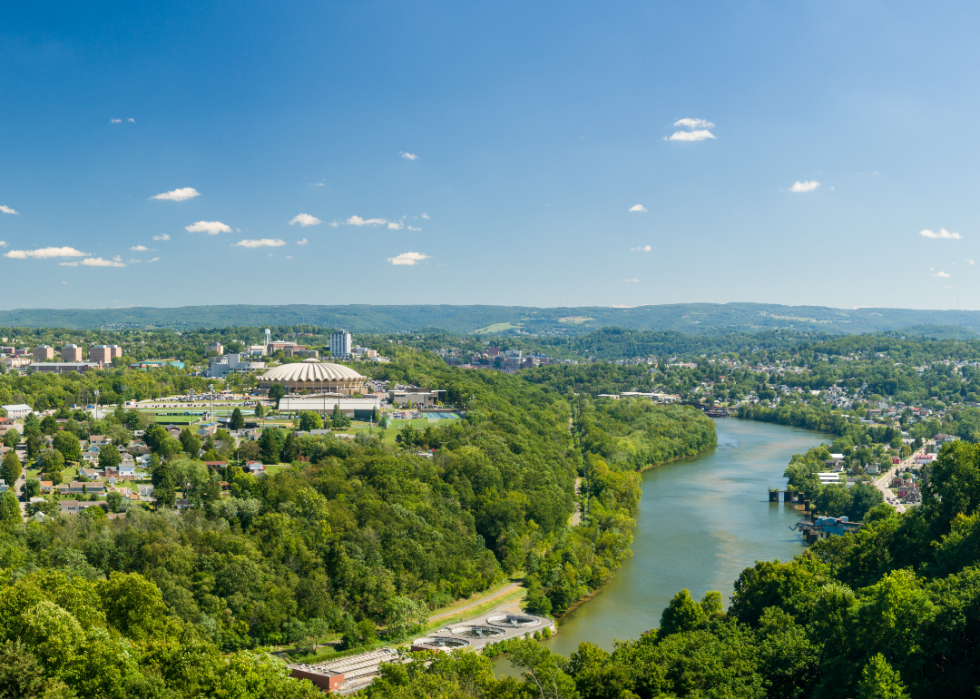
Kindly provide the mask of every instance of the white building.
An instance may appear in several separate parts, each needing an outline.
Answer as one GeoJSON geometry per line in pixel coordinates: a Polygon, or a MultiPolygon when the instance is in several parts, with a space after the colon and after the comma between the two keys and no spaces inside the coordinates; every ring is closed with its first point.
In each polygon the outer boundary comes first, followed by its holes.
{"type": "Polygon", "coordinates": [[[241,373],[258,370],[266,368],[265,364],[261,362],[256,362],[244,361],[244,355],[236,353],[209,358],[209,365],[205,375],[209,378],[225,379],[230,373],[241,373]]]}
{"type": "Polygon", "coordinates": [[[341,413],[348,417],[363,420],[370,420],[375,410],[381,410],[382,400],[380,395],[357,398],[335,394],[325,394],[301,396],[294,394],[290,394],[280,399],[279,411],[296,413],[311,411],[329,417],[337,404],[341,413]]]}
{"type": "Polygon", "coordinates": [[[7,417],[13,419],[18,419],[25,418],[34,411],[30,406],[23,404],[15,404],[13,405],[7,405],[1,406],[7,413],[7,417]]]}
{"type": "Polygon", "coordinates": [[[339,330],[330,335],[330,350],[333,357],[335,358],[350,357],[352,350],[352,334],[345,330],[339,330]]]}

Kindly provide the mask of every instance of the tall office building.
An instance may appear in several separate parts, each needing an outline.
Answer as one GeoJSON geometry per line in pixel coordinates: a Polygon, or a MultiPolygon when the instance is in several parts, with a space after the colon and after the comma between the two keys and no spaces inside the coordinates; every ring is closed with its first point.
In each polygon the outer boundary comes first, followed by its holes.
{"type": "Polygon", "coordinates": [[[62,362],[82,362],[83,358],[83,351],[81,347],[73,344],[64,345],[61,351],[62,362]]]}
{"type": "Polygon", "coordinates": [[[332,356],[338,358],[351,356],[352,340],[352,334],[345,330],[338,330],[330,335],[330,349],[332,356]]]}
{"type": "Polygon", "coordinates": [[[42,346],[35,347],[32,354],[33,358],[33,361],[38,362],[52,360],[54,356],[54,351],[52,347],[45,345],[40,345],[42,346]]]}

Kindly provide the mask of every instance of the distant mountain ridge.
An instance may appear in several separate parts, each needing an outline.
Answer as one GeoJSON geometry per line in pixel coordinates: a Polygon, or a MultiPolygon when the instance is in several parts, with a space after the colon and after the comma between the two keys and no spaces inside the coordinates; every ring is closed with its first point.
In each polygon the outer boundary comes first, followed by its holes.
{"type": "Polygon", "coordinates": [[[489,334],[520,331],[538,334],[582,334],[607,326],[641,330],[671,330],[692,334],[711,334],[785,329],[846,334],[909,329],[910,334],[980,336],[980,311],[948,311],[874,308],[840,309],[817,306],[792,306],[752,303],[709,304],[695,303],[618,308],[600,307],[548,308],[481,305],[264,305],[191,306],[178,308],[42,309],[0,311],[0,327],[62,327],[84,329],[104,327],[201,328],[240,326],[312,324],[323,327],[342,327],[355,332],[399,332],[436,328],[457,333],[489,334]]]}

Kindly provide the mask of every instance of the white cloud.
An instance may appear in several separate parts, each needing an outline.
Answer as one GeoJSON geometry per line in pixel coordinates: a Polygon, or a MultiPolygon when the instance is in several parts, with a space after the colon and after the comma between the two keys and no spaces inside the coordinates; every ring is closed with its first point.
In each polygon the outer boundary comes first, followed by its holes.
{"type": "Polygon", "coordinates": [[[413,266],[422,260],[429,259],[431,256],[416,252],[406,252],[392,258],[388,258],[386,259],[394,265],[400,265],[413,266]]]}
{"type": "Polygon", "coordinates": [[[130,264],[141,263],[142,261],[143,260],[132,258],[127,261],[127,264],[130,264]]]}
{"type": "Polygon", "coordinates": [[[161,234],[163,235],[153,236],[153,240],[158,241],[169,241],[171,237],[167,234],[161,234]]]}
{"type": "Polygon", "coordinates": [[[389,222],[385,219],[380,218],[368,219],[364,219],[355,215],[346,220],[346,224],[359,226],[366,225],[383,225],[389,222]]]}
{"type": "Polygon", "coordinates": [[[131,251],[136,251],[140,252],[147,251],[150,249],[145,246],[141,245],[137,245],[130,248],[131,251]]]}
{"type": "Polygon", "coordinates": [[[247,248],[270,247],[278,247],[286,245],[285,241],[278,239],[267,239],[249,240],[245,239],[233,245],[247,248]]]}
{"type": "Polygon", "coordinates": [[[416,154],[405,152],[401,152],[399,153],[401,157],[413,161],[418,159],[418,156],[416,154]]]}
{"type": "Polygon", "coordinates": [[[110,119],[110,123],[116,124],[121,123],[122,123],[122,119],[114,118],[115,119],[110,119]]]}
{"type": "Polygon", "coordinates": [[[678,126],[690,129],[707,129],[714,128],[715,124],[709,121],[701,119],[684,118],[674,122],[673,126],[678,127],[678,126]]]}
{"type": "Polygon", "coordinates": [[[311,186],[319,187],[323,187],[326,185],[322,182],[312,182],[308,184],[311,186]]]}
{"type": "Polygon", "coordinates": [[[289,223],[289,225],[299,224],[302,227],[304,227],[321,224],[321,220],[309,214],[301,213],[294,217],[289,223]]]}
{"type": "Polygon", "coordinates": [[[18,212],[11,208],[5,205],[0,205],[0,212],[7,214],[14,214],[14,215],[18,214],[18,212]]]}
{"type": "Polygon", "coordinates": [[[155,257],[148,260],[147,263],[153,263],[159,261],[160,259],[159,257],[155,257]]]}
{"type": "Polygon", "coordinates": [[[189,187],[180,188],[167,192],[152,196],[151,199],[173,201],[182,201],[199,196],[201,195],[195,188],[189,187]]]}
{"type": "Polygon", "coordinates": [[[128,118],[128,122],[131,123],[135,123],[135,119],[133,118],[128,118]]]}
{"type": "Polygon", "coordinates": [[[921,236],[934,239],[961,239],[960,233],[956,232],[951,232],[941,228],[937,231],[930,230],[926,229],[919,232],[921,236]]]}
{"type": "Polygon", "coordinates": [[[430,219],[430,217],[427,213],[423,213],[421,216],[421,218],[426,219],[430,219]]]}
{"type": "Polygon", "coordinates": [[[710,131],[704,130],[696,130],[685,132],[679,131],[672,134],[668,140],[675,141],[702,141],[708,139],[717,139],[710,131]]]}
{"type": "Polygon", "coordinates": [[[634,278],[632,279],[628,279],[630,278],[622,280],[627,283],[635,283],[639,281],[639,280],[634,278]]]}
{"type": "MultiPolygon", "coordinates": [[[[965,258],[965,261],[971,266],[975,264],[975,261],[971,259],[967,258],[965,258]]],[[[0,246],[2,246],[2,241],[0,241],[0,246]]]]}
{"type": "Polygon", "coordinates": [[[418,227],[414,227],[410,225],[409,224],[408,229],[409,231],[413,231],[418,232],[422,231],[422,229],[418,227]]]}
{"type": "Polygon", "coordinates": [[[337,228],[339,225],[336,221],[329,223],[330,227],[332,227],[337,228]]]}
{"type": "Polygon", "coordinates": [[[404,224],[400,222],[388,222],[387,227],[392,230],[400,230],[404,228],[404,224]]]}
{"type": "Polygon", "coordinates": [[[631,248],[629,249],[632,251],[649,252],[653,249],[650,245],[647,245],[643,246],[631,248]]]}
{"type": "Polygon", "coordinates": [[[70,247],[49,247],[33,250],[13,250],[5,254],[4,257],[15,259],[27,259],[31,258],[38,259],[81,257],[86,257],[89,253],[81,252],[74,248],[70,247]]]}
{"type": "Polygon", "coordinates": [[[790,192],[799,193],[803,193],[813,191],[820,187],[820,183],[816,181],[806,181],[802,182],[798,181],[790,188],[790,192]]]}
{"type": "Polygon", "coordinates": [[[632,212],[637,212],[641,213],[643,212],[647,212],[647,210],[644,206],[640,204],[636,204],[627,211],[632,212]]]}
{"type": "Polygon", "coordinates": [[[92,257],[81,260],[81,265],[85,266],[102,267],[125,267],[125,265],[118,256],[112,260],[106,260],[100,257],[90,258],[92,257]]]}
{"type": "Polygon", "coordinates": [[[184,228],[189,232],[205,232],[210,235],[215,235],[223,232],[228,233],[232,232],[231,226],[218,221],[199,221],[184,228]]]}
{"type": "Polygon", "coordinates": [[[0,241],[0,247],[6,247],[7,245],[6,241],[0,241]]]}
{"type": "Polygon", "coordinates": [[[305,238],[301,240],[296,242],[297,245],[302,246],[307,244],[308,242],[309,241],[305,238]]]}
{"type": "Polygon", "coordinates": [[[949,278],[951,275],[942,271],[940,271],[936,274],[932,276],[934,276],[940,278],[949,278]]]}
{"type": "Polygon", "coordinates": [[[63,262],[58,264],[60,265],[58,266],[72,267],[76,267],[78,266],[78,262],[63,262]]]}

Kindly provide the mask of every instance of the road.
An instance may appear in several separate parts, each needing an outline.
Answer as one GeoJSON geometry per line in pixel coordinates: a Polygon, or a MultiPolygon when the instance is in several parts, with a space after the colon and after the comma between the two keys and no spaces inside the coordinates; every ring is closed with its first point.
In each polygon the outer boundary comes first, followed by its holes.
{"type": "Polygon", "coordinates": [[[21,495],[22,489],[26,482],[24,467],[22,465],[22,471],[14,486],[14,492],[18,499],[22,517],[26,518],[26,514],[27,503],[21,495]]]}
{"type": "Polygon", "coordinates": [[[467,610],[484,604],[494,599],[507,594],[519,587],[521,583],[511,583],[492,594],[479,599],[466,605],[429,617],[430,622],[453,616],[467,610]]]}
{"type": "Polygon", "coordinates": [[[575,510],[573,514],[571,515],[569,524],[574,527],[579,525],[581,521],[581,502],[580,498],[581,492],[581,486],[582,478],[575,478],[575,496],[576,494],[575,510]]]}
{"type": "Polygon", "coordinates": [[[911,454],[909,458],[903,461],[899,464],[893,465],[891,469],[874,481],[874,486],[881,491],[886,501],[894,507],[897,512],[902,513],[908,509],[906,505],[897,501],[897,495],[890,489],[889,485],[896,471],[900,469],[904,470],[913,466],[915,457],[920,454],[928,453],[929,447],[933,445],[932,441],[926,443],[920,450],[911,454]],[[889,502],[894,499],[896,502],[889,502]]]}

